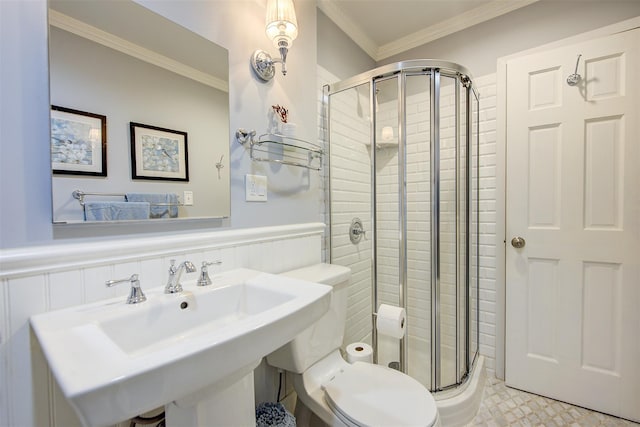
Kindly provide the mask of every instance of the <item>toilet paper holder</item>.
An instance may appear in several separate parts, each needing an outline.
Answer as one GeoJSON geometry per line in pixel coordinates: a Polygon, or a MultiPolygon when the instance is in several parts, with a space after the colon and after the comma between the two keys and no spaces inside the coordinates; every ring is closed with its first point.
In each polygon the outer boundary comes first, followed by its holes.
{"type": "MultiPolygon", "coordinates": [[[[373,312],[372,315],[375,321],[376,317],[377,319],[378,314],[377,312],[373,312]]],[[[406,319],[403,318],[401,322],[401,327],[404,327],[404,324],[406,319]]]]}

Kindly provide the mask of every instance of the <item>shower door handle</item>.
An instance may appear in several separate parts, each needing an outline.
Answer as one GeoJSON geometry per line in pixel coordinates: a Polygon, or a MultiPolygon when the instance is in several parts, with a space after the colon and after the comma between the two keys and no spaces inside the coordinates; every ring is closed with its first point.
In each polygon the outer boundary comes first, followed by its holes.
{"type": "Polygon", "coordinates": [[[525,239],[521,237],[517,236],[519,237],[514,237],[511,241],[511,245],[515,248],[519,249],[524,247],[526,243],[525,239]]]}

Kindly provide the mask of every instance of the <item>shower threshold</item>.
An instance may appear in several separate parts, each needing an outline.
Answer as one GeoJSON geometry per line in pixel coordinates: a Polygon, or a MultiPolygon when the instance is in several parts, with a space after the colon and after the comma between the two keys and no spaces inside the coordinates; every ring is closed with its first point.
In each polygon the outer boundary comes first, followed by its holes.
{"type": "Polygon", "coordinates": [[[468,379],[458,387],[444,391],[438,392],[434,394],[439,413],[440,419],[443,427],[454,427],[463,426],[474,419],[482,400],[486,377],[484,366],[484,357],[480,355],[477,360],[468,379]]]}

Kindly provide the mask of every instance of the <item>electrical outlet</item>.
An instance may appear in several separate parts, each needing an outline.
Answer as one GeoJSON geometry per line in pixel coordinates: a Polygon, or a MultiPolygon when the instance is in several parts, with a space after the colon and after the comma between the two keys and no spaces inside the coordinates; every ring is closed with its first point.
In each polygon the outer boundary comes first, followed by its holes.
{"type": "Polygon", "coordinates": [[[267,202],[267,177],[258,175],[251,175],[247,174],[245,177],[245,200],[250,201],[267,202]]]}

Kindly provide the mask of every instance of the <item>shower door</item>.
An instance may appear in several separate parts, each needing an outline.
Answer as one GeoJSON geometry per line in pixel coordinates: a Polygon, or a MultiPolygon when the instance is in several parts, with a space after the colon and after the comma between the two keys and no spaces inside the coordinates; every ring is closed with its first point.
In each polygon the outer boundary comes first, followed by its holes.
{"type": "Polygon", "coordinates": [[[330,213],[330,233],[331,263],[347,266],[351,269],[351,280],[349,285],[347,317],[344,344],[361,341],[372,344],[372,285],[374,276],[372,259],[373,241],[372,197],[371,116],[372,118],[371,83],[363,83],[331,95],[331,107],[327,117],[330,127],[329,166],[330,170],[329,187],[331,208],[330,213]],[[361,221],[362,228],[365,232],[355,244],[350,239],[350,227],[355,218],[361,221]]]}
{"type": "Polygon", "coordinates": [[[478,223],[477,186],[478,168],[469,155],[473,150],[477,162],[477,97],[468,78],[456,70],[443,70],[421,64],[407,69],[367,73],[326,88],[325,99],[328,110],[330,230],[330,262],[351,267],[353,275],[349,293],[347,328],[344,345],[355,341],[366,341],[374,346],[376,363],[402,370],[434,392],[461,384],[468,374],[478,350],[477,305],[478,286],[477,239],[478,223]],[[375,314],[381,304],[404,307],[407,314],[405,337],[401,340],[377,334],[375,327],[375,314]],[[352,229],[355,223],[361,224],[355,236],[352,229]]]}
{"type": "MultiPolygon", "coordinates": [[[[403,184],[404,166],[402,147],[400,143],[402,129],[399,124],[402,107],[400,103],[401,80],[397,74],[374,80],[374,109],[373,113],[374,139],[371,151],[372,160],[375,166],[374,193],[374,218],[375,224],[374,259],[375,263],[374,312],[382,304],[404,307],[403,285],[405,270],[404,246],[401,238],[404,233],[403,184]]],[[[405,349],[399,345],[398,340],[384,335],[376,334],[377,362],[385,366],[400,367],[405,349]]]]}
{"type": "Polygon", "coordinates": [[[431,228],[432,224],[431,185],[431,75],[417,74],[406,75],[406,183],[406,204],[407,208],[406,227],[407,290],[408,294],[407,309],[409,317],[407,334],[408,340],[408,353],[407,373],[432,390],[432,382],[434,365],[432,355],[432,307],[431,228]]]}

